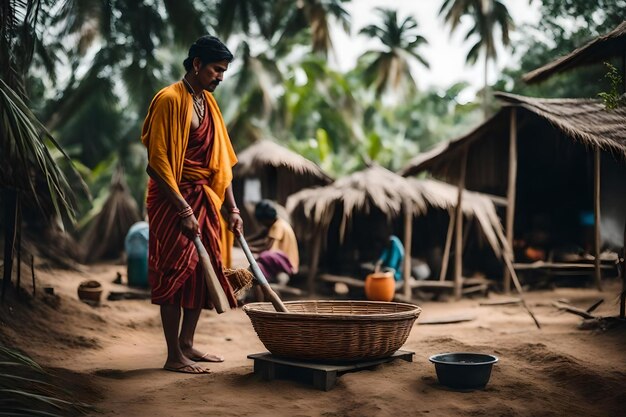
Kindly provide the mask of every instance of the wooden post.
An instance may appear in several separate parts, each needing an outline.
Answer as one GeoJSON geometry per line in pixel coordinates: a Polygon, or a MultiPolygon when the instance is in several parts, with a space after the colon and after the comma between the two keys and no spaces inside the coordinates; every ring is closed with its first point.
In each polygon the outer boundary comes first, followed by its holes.
{"type": "Polygon", "coordinates": [[[600,151],[599,147],[596,147],[594,153],[594,267],[595,265],[594,274],[595,281],[597,288],[601,291],[602,289],[601,280],[600,257],[601,242],[600,229],[600,151]]]}
{"type": "Polygon", "coordinates": [[[412,226],[413,214],[411,201],[409,199],[405,199],[404,204],[404,212],[405,216],[404,223],[404,263],[403,268],[404,290],[404,295],[407,301],[411,299],[411,287],[410,283],[411,273],[411,258],[412,236],[412,226]]]}
{"type": "Polygon", "coordinates": [[[447,232],[445,245],[444,250],[442,263],[441,267],[439,280],[444,281],[446,276],[448,267],[451,244],[454,229],[456,213],[455,211],[453,214],[452,210],[448,210],[449,216],[450,218],[447,232]]]}
{"type": "Polygon", "coordinates": [[[462,292],[463,278],[462,274],[463,228],[462,196],[465,185],[465,181],[468,149],[462,149],[460,173],[457,188],[458,186],[458,191],[457,204],[455,216],[455,270],[454,293],[457,300],[461,298],[462,292]]]}
{"type": "Polygon", "coordinates": [[[314,236],[312,249],[307,281],[307,285],[309,298],[316,294],[315,283],[315,278],[317,274],[322,242],[322,232],[321,228],[314,231],[314,236]]]}
{"type": "MultiPolygon", "coordinates": [[[[512,249],[513,245],[514,223],[516,196],[517,158],[517,127],[516,108],[512,107],[510,114],[509,145],[509,164],[508,173],[507,196],[506,219],[506,237],[509,250],[509,257],[512,261],[514,257],[512,249]]],[[[503,282],[504,280],[504,292],[508,294],[511,289],[511,275],[508,268],[505,268],[503,282]]]]}

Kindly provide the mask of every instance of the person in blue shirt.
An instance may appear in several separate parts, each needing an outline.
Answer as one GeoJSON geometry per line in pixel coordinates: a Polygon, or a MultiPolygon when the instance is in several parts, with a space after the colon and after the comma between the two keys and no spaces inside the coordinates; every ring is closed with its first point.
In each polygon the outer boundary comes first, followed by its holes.
{"type": "Polygon", "coordinates": [[[404,256],[404,248],[402,243],[399,238],[394,235],[391,235],[388,240],[387,244],[376,263],[375,268],[376,271],[380,270],[387,271],[393,270],[395,281],[402,281],[402,267],[404,256]]]}

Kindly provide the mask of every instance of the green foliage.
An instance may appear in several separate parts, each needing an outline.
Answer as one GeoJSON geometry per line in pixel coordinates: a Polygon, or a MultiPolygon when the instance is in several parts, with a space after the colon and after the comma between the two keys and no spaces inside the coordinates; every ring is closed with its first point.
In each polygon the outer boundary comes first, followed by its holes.
{"type": "Polygon", "coordinates": [[[91,409],[88,405],[76,402],[70,394],[57,387],[53,382],[51,376],[30,358],[16,351],[0,345],[0,415],[21,416],[37,416],[62,417],[86,414],[91,409]]]}
{"type": "Polygon", "coordinates": [[[597,95],[602,99],[606,109],[609,110],[613,110],[620,106],[626,105],[626,97],[619,93],[622,86],[622,78],[617,69],[617,68],[609,63],[604,63],[607,68],[607,72],[605,76],[609,81],[610,85],[610,90],[607,92],[601,92],[597,95]]]}
{"type": "MultiPolygon", "coordinates": [[[[562,73],[556,74],[549,79],[538,84],[526,85],[520,80],[523,75],[575,50],[598,36],[608,33],[620,24],[624,19],[625,0],[542,0],[541,7],[542,16],[536,26],[522,28],[522,41],[516,48],[521,59],[517,67],[505,69],[495,88],[519,94],[538,97],[556,97],[586,98],[597,97],[597,91],[607,91],[611,88],[602,66],[595,65],[578,68],[562,73]]],[[[613,65],[619,64],[619,58],[608,61],[613,65]]]]}

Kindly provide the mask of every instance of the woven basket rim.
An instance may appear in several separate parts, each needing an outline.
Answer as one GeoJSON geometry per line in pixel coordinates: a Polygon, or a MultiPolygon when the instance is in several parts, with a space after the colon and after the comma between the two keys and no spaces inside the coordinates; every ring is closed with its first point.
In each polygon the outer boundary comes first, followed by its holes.
{"type": "Polygon", "coordinates": [[[282,312],[262,310],[255,307],[272,305],[268,302],[256,302],[247,304],[243,306],[244,312],[249,315],[282,318],[287,320],[296,319],[312,319],[317,320],[321,319],[336,320],[340,321],[345,320],[394,320],[402,318],[417,317],[421,312],[421,307],[413,304],[397,302],[367,301],[363,300],[303,300],[299,301],[290,301],[284,302],[287,308],[292,304],[312,304],[316,303],[333,304],[355,304],[370,305],[383,304],[387,305],[392,304],[409,308],[404,311],[385,313],[363,314],[334,314],[318,313],[296,312],[282,312]]]}

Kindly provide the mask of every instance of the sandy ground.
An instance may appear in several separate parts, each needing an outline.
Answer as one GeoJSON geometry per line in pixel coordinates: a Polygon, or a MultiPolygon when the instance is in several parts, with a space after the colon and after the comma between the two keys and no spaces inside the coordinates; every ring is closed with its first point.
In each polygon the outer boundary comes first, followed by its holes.
{"type": "MultiPolygon", "coordinates": [[[[566,299],[574,305],[585,309],[601,297],[606,300],[595,313],[608,316],[617,315],[618,282],[608,282],[603,292],[588,288],[563,288],[526,293],[527,300],[543,327],[540,331],[520,306],[479,306],[483,298],[465,299],[459,302],[419,302],[423,310],[403,349],[415,352],[413,363],[399,360],[371,369],[342,375],[334,388],[326,393],[302,382],[287,380],[265,381],[253,373],[253,364],[246,355],[265,351],[244,311],[238,310],[219,315],[211,311],[203,312],[197,331],[196,347],[225,356],[226,362],[211,365],[212,374],[191,375],[168,372],[161,370],[166,354],[157,307],[144,300],[105,301],[97,308],[79,302],[76,292],[78,284],[84,279],[96,279],[105,285],[105,298],[108,291],[125,291],[126,287],[112,284],[117,272],[125,273],[125,266],[108,264],[89,267],[82,272],[37,270],[38,286],[49,285],[55,287],[55,297],[38,292],[37,298],[18,303],[10,296],[0,308],[0,340],[27,353],[57,376],[60,384],[74,392],[77,399],[95,405],[94,416],[516,416],[626,416],[626,330],[624,326],[605,331],[577,329],[582,319],[574,315],[560,312],[550,304],[556,299],[566,299]],[[500,359],[485,390],[466,392],[453,391],[438,384],[434,367],[428,360],[429,355],[452,351],[468,351],[495,354],[500,359]],[[420,325],[420,320],[460,315],[475,315],[474,321],[441,325],[420,325]]],[[[492,293],[490,299],[506,298],[492,293]]]]}

